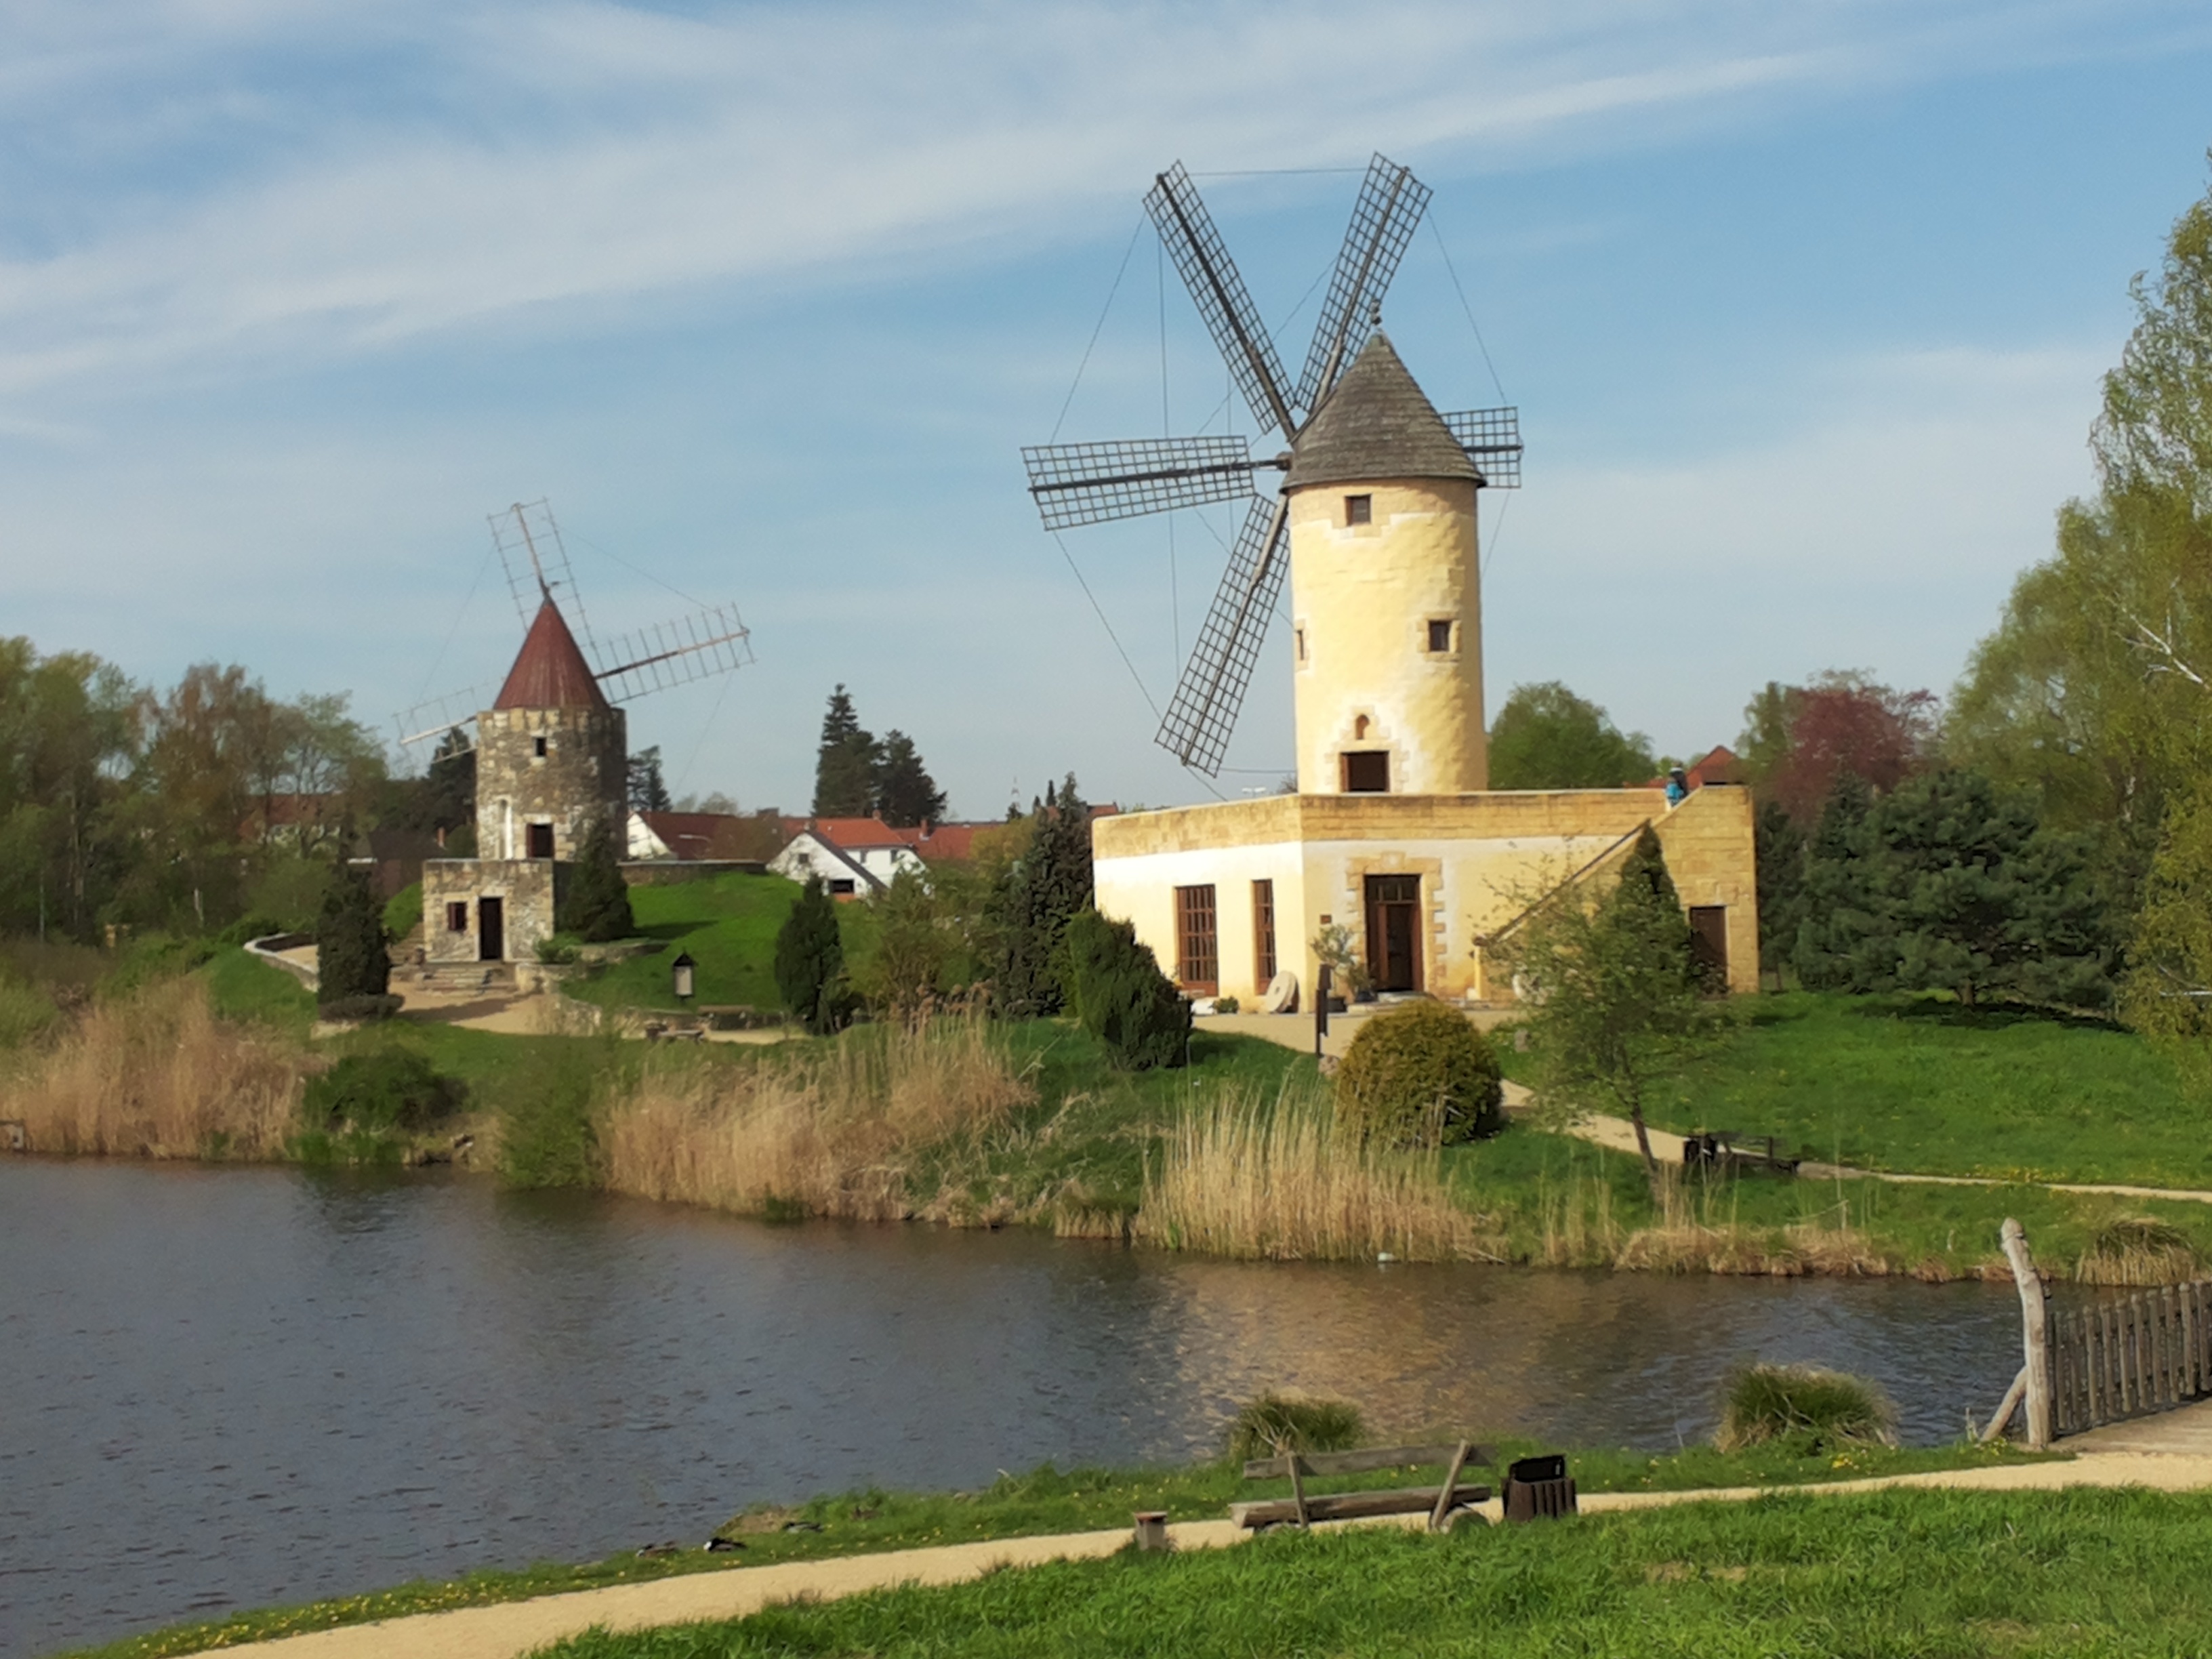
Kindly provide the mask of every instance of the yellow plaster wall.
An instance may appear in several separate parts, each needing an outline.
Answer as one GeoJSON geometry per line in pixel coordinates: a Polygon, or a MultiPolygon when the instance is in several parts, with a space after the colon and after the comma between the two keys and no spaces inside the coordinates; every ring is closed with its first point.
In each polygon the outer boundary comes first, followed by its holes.
{"type": "Polygon", "coordinates": [[[1175,887],[1211,883],[1216,889],[1222,991],[1243,997],[1253,994],[1250,881],[1274,880],[1278,962],[1310,988],[1318,965],[1309,945],[1328,916],[1364,939],[1364,878],[1399,872],[1421,876],[1426,927],[1425,989],[1441,997],[1504,999],[1510,990],[1486,980],[1480,941],[1517,916],[1534,896],[1594,866],[1601,875],[1645,821],[1655,824],[1685,905],[1727,905],[1730,990],[1757,990],[1757,909],[1751,801],[1747,791],[1717,787],[1698,791],[1670,812],[1660,790],[1510,793],[1439,796],[1282,796],[1100,819],[1092,828],[1097,887],[1101,911],[1131,921],[1170,975],[1176,963],[1175,887]]]}
{"type": "Polygon", "coordinates": [[[1419,796],[1481,791],[1487,785],[1474,484],[1455,480],[1385,480],[1319,485],[1294,491],[1289,499],[1298,782],[1302,794],[1335,794],[1341,789],[1340,755],[1347,750],[1387,750],[1391,793],[1419,796]],[[1428,623],[1433,619],[1452,623],[1453,648],[1439,653],[1428,649],[1428,623]],[[1371,523],[1347,525],[1345,500],[1358,494],[1371,498],[1371,523]]]}

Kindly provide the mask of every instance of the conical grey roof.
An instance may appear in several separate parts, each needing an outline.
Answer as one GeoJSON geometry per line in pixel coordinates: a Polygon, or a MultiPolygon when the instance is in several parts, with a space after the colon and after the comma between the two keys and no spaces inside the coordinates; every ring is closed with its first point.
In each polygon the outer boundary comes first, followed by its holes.
{"type": "Polygon", "coordinates": [[[1285,488],[1396,478],[1444,478],[1478,481],[1480,473],[1405,367],[1386,336],[1377,329],[1295,443],[1285,488]]]}

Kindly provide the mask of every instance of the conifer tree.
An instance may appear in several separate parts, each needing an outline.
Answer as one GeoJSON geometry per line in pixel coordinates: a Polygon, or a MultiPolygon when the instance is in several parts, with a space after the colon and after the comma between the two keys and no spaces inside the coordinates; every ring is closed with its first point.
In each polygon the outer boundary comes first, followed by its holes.
{"type": "Polygon", "coordinates": [[[1044,799],[1033,806],[1030,846],[1011,873],[996,988],[1000,1010],[1018,1018],[1058,1013],[1064,1004],[1062,941],[1070,919],[1093,902],[1093,880],[1089,807],[1080,799],[1076,778],[1070,773],[1056,791],[1049,785],[1044,799]]]}
{"type": "Polygon", "coordinates": [[[874,738],[860,726],[851,697],[841,682],[830,695],[817,748],[817,781],[811,811],[815,817],[865,817],[873,811],[878,745],[874,738]]]}
{"type": "Polygon", "coordinates": [[[1759,805],[1755,822],[1756,891],[1759,916],[1760,970],[1779,975],[1789,957],[1802,921],[1805,896],[1806,838],[1779,802],[1767,799],[1759,805]]]}
{"type": "Polygon", "coordinates": [[[774,969],[777,986],[787,1008],[816,1035],[826,1035],[844,1026],[850,1016],[850,1002],[845,982],[844,958],[835,904],[821,877],[810,877],[776,936],[774,969]]]}
{"type": "Polygon", "coordinates": [[[341,862],[334,868],[322,902],[316,931],[318,954],[318,1003],[325,1006],[357,998],[386,996],[388,991],[390,964],[383,927],[382,910],[366,872],[341,862]]]}
{"type": "Polygon", "coordinates": [[[2112,942],[2083,838],[2043,830],[2027,795],[2000,790],[1978,772],[1946,770],[1909,780],[1847,824],[1847,812],[1825,816],[1807,878],[1808,917],[1800,930],[1798,966],[1807,984],[1856,992],[1945,989],[1969,1007],[1994,991],[2046,1005],[2100,1006],[2109,999],[2112,942]]]}
{"type": "Polygon", "coordinates": [[[1862,832],[1874,804],[1871,788],[1854,772],[1837,775],[1807,848],[1801,918],[1791,949],[1791,960],[1802,984],[1811,989],[1848,989],[1851,981],[1850,958],[1868,919],[1862,832]]]}
{"type": "Polygon", "coordinates": [[[627,773],[628,805],[634,810],[643,811],[669,811],[673,805],[665,785],[659,747],[653,744],[629,757],[627,773]]]}
{"type": "Polygon", "coordinates": [[[875,754],[872,786],[875,814],[889,825],[903,829],[937,822],[944,817],[947,798],[927,770],[911,738],[895,729],[887,732],[875,754]]]}
{"type": "Polygon", "coordinates": [[[636,931],[626,881],[622,875],[613,824],[605,818],[596,818],[587,826],[565,881],[565,887],[556,922],[557,928],[592,944],[629,938],[636,931]]]}

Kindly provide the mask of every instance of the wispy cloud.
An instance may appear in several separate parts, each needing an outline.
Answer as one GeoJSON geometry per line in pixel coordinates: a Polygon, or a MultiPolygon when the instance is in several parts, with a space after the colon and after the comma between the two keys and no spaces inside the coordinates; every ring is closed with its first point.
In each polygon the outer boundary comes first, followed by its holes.
{"type": "Polygon", "coordinates": [[[337,6],[204,3],[19,9],[0,90],[0,133],[21,139],[0,259],[0,393],[15,401],[126,381],[173,366],[295,364],[490,319],[549,316],[717,283],[787,282],[827,267],[1096,229],[1096,206],[1176,151],[1223,167],[1356,161],[1377,140],[1413,159],[1468,147],[1525,159],[1533,146],[1600,143],[1749,100],[1935,71],[1969,53],[2015,52],[2079,27],[2076,11],[1967,5],[1667,3],[1547,7],[1425,3],[1342,7],[1001,4],[955,9],[841,5],[675,15],[601,3],[337,6]]]}

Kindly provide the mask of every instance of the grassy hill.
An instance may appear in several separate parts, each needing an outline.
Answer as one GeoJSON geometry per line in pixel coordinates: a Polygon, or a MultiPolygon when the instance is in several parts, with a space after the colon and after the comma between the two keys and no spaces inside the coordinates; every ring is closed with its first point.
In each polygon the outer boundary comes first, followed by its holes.
{"type": "MultiPolygon", "coordinates": [[[[660,952],[619,963],[568,988],[574,997],[609,1007],[677,1008],[669,967],[676,954],[688,952],[696,963],[696,1003],[708,1006],[738,1005],[773,1011],[782,1005],[772,975],[775,936],[800,892],[799,885],[778,876],[732,872],[703,880],[631,888],[630,898],[640,935],[664,944],[660,952]]],[[[865,904],[840,904],[838,911],[848,960],[866,946],[872,915],[865,904]]]]}

